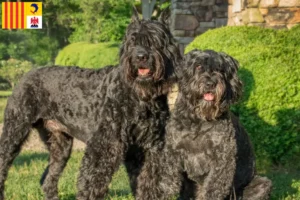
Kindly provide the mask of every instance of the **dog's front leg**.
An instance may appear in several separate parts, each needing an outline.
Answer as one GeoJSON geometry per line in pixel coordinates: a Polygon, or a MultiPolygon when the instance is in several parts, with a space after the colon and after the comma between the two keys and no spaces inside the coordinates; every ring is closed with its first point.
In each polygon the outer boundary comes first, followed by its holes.
{"type": "MultiPolygon", "coordinates": [[[[145,153],[145,160],[142,167],[138,177],[137,179],[136,196],[135,195],[136,200],[163,200],[168,199],[169,194],[168,189],[162,187],[162,181],[166,182],[161,179],[167,177],[161,177],[168,175],[164,173],[167,166],[162,166],[161,164],[161,160],[163,156],[164,156],[162,151],[152,149],[146,152],[145,153]]],[[[170,179],[175,178],[173,177],[169,177],[170,179]]],[[[170,184],[169,187],[171,187],[170,184]]]]}
{"type": "Polygon", "coordinates": [[[120,141],[115,132],[104,130],[106,129],[100,129],[101,133],[96,134],[88,141],[86,151],[82,161],[79,178],[78,179],[77,187],[78,189],[77,200],[100,200],[104,199],[106,193],[107,193],[110,182],[114,173],[119,167],[122,160],[124,150],[123,145],[120,141]]]}
{"type": "Polygon", "coordinates": [[[197,186],[196,197],[197,200],[223,200],[230,194],[233,184],[234,177],[236,168],[236,156],[235,158],[236,151],[236,147],[233,143],[232,145],[220,145],[224,147],[214,147],[221,151],[216,151],[214,162],[211,165],[210,171],[204,180],[203,184],[197,186]]]}

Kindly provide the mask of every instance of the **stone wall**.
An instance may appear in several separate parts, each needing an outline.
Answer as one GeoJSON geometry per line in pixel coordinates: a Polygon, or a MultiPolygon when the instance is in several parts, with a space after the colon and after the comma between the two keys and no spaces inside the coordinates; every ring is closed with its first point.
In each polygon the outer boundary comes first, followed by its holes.
{"type": "Polygon", "coordinates": [[[171,30],[174,36],[177,40],[180,46],[182,53],[185,46],[191,42],[197,35],[201,34],[210,29],[218,27],[227,25],[228,15],[228,0],[172,0],[171,11],[172,22],[171,26],[171,30]]]}
{"type": "Polygon", "coordinates": [[[300,23],[300,0],[229,0],[228,15],[228,25],[234,26],[243,25],[252,26],[254,25],[263,27],[280,29],[283,28],[290,28],[296,24],[300,23]]]}
{"type": "Polygon", "coordinates": [[[251,26],[255,25],[263,27],[280,28],[290,28],[295,25],[300,23],[300,0],[172,0],[171,9],[171,31],[178,42],[182,53],[186,45],[190,43],[195,37],[210,29],[228,25],[235,26],[244,25],[251,26]]]}

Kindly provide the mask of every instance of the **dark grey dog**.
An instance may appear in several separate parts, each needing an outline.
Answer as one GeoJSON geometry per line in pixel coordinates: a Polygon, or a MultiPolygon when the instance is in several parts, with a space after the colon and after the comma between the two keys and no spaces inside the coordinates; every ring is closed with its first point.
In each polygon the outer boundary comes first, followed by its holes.
{"type": "Polygon", "coordinates": [[[176,78],[173,67],[177,65],[181,55],[166,24],[160,21],[140,20],[135,13],[132,23],[128,27],[120,52],[120,65],[116,67],[111,66],[98,70],[82,69],[74,67],[47,67],[31,71],[20,82],[9,99],[5,112],[3,134],[0,140],[0,200],[4,200],[4,183],[10,166],[19,152],[31,129],[36,128],[49,149],[50,155],[49,164],[43,175],[41,183],[47,200],[58,200],[58,191],[57,184],[60,176],[70,156],[74,137],[88,144],[82,163],[78,183],[78,200],[88,200],[103,199],[106,193],[113,174],[124,160],[129,175],[132,189],[136,199],[145,200],[162,199],[164,194],[157,188],[159,167],[156,162],[163,147],[165,135],[165,122],[169,115],[166,95],[176,78]]]}
{"type": "Polygon", "coordinates": [[[218,53],[210,50],[202,51],[194,50],[186,55],[181,66],[182,73],[179,82],[179,94],[170,120],[167,126],[167,142],[170,146],[173,157],[167,154],[165,160],[169,160],[168,166],[173,166],[173,168],[162,165],[166,171],[165,179],[162,186],[167,193],[171,193],[179,185],[175,182],[181,180],[175,175],[178,168],[174,167],[177,163],[180,171],[182,170],[183,181],[180,194],[181,199],[216,200],[232,199],[255,200],[264,200],[269,198],[272,182],[266,178],[260,177],[255,174],[255,159],[253,150],[248,136],[238,119],[229,110],[230,105],[236,102],[240,97],[242,93],[242,84],[237,75],[238,65],[237,61],[231,57],[223,53],[218,53]],[[167,183],[169,177],[176,177],[171,179],[167,183]]]}

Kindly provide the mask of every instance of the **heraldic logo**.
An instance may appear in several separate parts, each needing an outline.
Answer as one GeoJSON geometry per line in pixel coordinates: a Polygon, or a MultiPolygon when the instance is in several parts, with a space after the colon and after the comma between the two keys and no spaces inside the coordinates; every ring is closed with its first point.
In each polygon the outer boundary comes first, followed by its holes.
{"type": "Polygon", "coordinates": [[[2,2],[2,29],[42,29],[42,2],[2,2]]]}

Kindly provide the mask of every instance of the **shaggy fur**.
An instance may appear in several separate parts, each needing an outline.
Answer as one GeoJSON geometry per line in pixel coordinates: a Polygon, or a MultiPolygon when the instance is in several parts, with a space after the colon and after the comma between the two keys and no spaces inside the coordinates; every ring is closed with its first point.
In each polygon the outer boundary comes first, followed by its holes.
{"type": "Polygon", "coordinates": [[[182,72],[179,82],[179,94],[170,120],[167,125],[167,143],[175,157],[166,154],[164,162],[169,161],[164,165],[169,165],[173,162],[173,169],[164,166],[166,174],[167,173],[165,180],[160,184],[168,194],[177,189],[179,185],[175,183],[181,180],[178,177],[174,182],[166,179],[170,177],[177,177],[175,173],[182,173],[182,185],[180,193],[181,199],[216,200],[232,199],[255,200],[268,200],[271,189],[271,181],[266,178],[260,177],[255,174],[255,159],[253,150],[248,136],[238,119],[229,110],[229,106],[237,101],[240,97],[242,93],[242,84],[237,75],[238,65],[237,61],[231,57],[223,53],[218,53],[210,50],[202,51],[194,50],[187,54],[181,66],[182,72]]]}
{"type": "Polygon", "coordinates": [[[106,193],[113,174],[124,160],[130,179],[131,186],[136,199],[145,200],[151,200],[162,199],[164,194],[160,192],[156,186],[159,178],[156,174],[159,166],[156,162],[164,143],[165,129],[165,122],[169,114],[166,95],[175,79],[174,68],[177,64],[180,54],[166,25],[158,21],[140,20],[136,13],[127,29],[127,30],[120,52],[120,65],[116,67],[109,66],[99,70],[82,69],[75,67],[47,67],[34,70],[27,74],[20,82],[9,99],[5,112],[3,134],[0,140],[0,200],[4,200],[4,183],[10,166],[20,150],[30,131],[33,127],[37,129],[49,149],[50,155],[49,164],[42,177],[41,184],[47,200],[58,200],[57,182],[70,156],[73,141],[74,137],[88,144],[82,162],[78,183],[77,200],[86,200],[103,199],[106,193]]]}

